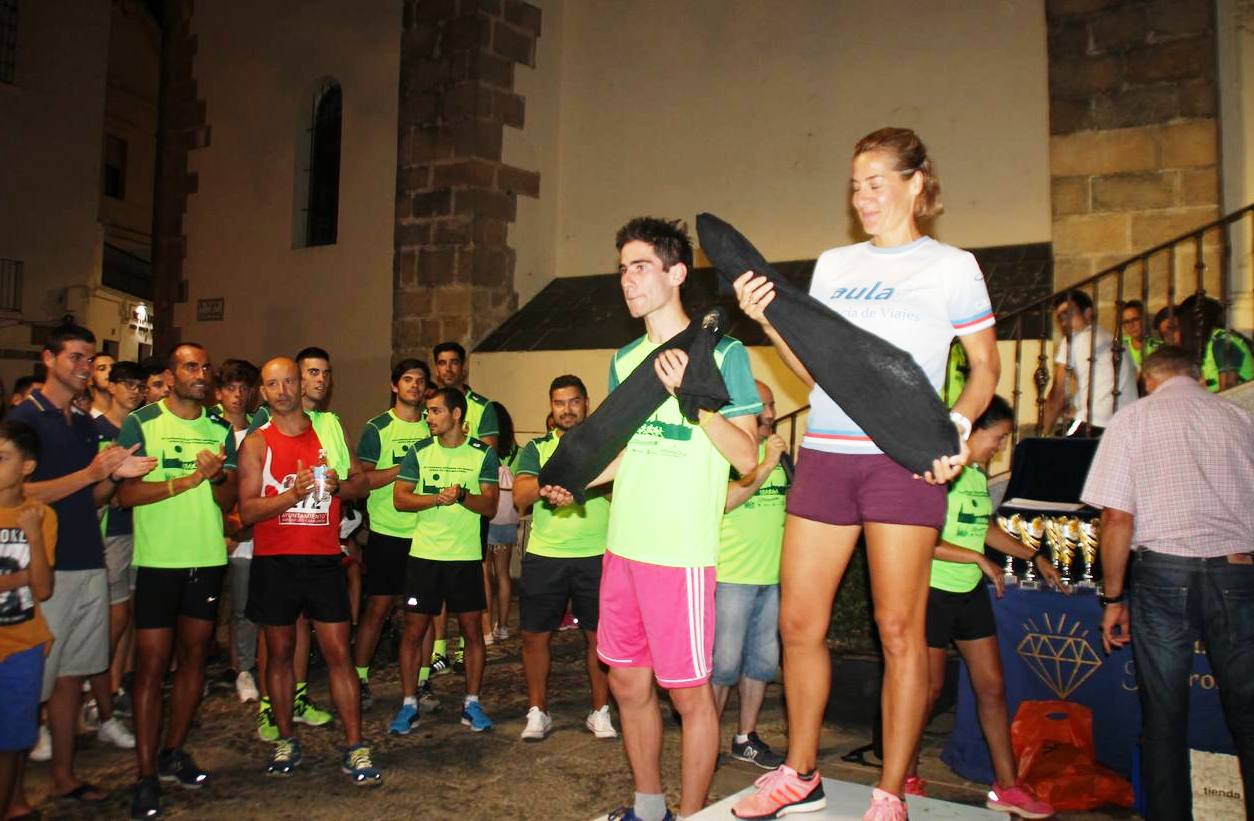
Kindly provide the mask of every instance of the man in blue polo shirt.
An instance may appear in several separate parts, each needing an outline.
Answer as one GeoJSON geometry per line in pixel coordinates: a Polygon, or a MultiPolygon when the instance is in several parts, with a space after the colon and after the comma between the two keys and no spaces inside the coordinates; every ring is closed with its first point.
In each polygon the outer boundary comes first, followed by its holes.
{"type": "Polygon", "coordinates": [[[109,667],[109,597],[103,543],[96,515],[97,507],[108,502],[120,479],[147,474],[156,464],[154,459],[134,456],[131,451],[115,445],[99,449],[99,434],[90,417],[74,408],[71,399],[86,389],[90,380],[96,339],[88,329],[68,324],[52,331],[41,354],[48,375],[42,389],[33,390],[12,412],[10,418],[34,427],[41,443],[41,458],[25,489],[28,497],[52,506],[57,514],[59,532],[53,596],[41,607],[55,640],[44,668],[42,699],[47,702],[53,754],[51,763],[52,795],[83,801],[101,801],[108,796],[74,777],[73,769],[74,738],[83,679],[109,667]]]}

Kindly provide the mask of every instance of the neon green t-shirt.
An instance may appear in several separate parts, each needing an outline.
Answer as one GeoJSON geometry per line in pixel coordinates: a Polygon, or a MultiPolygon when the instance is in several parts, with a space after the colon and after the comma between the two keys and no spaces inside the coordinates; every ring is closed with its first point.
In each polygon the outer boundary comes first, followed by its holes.
{"type": "MultiPolygon", "coordinates": [[[[542,556],[558,558],[579,558],[596,556],[604,554],[611,503],[603,487],[589,490],[586,503],[582,505],[574,504],[555,509],[544,500],[537,501],[533,508],[532,528],[528,539],[527,552],[542,556]]],[[[552,456],[560,440],[555,430],[547,435],[534,439],[523,448],[515,469],[515,474],[538,476],[541,468],[552,456]]]]}
{"type": "MultiPolygon", "coordinates": [[[[134,508],[134,564],[141,567],[182,568],[221,566],[227,562],[222,511],[214,500],[210,482],[203,483],[178,495],[134,508]]],[[[163,400],[143,407],[130,414],[124,422],[119,435],[119,444],[125,448],[140,444],[137,454],[157,458],[157,467],[141,479],[145,482],[161,483],[188,475],[195,470],[197,453],[206,449],[216,453],[225,448],[229,458],[234,461],[235,439],[227,420],[203,411],[196,420],[185,420],[171,412],[163,400]]]]}
{"type": "Polygon", "coordinates": [[[965,350],[962,346],[960,339],[954,339],[951,343],[948,355],[945,380],[942,390],[942,399],[948,407],[952,407],[958,400],[965,386],[970,369],[965,350]]]}
{"type": "Polygon", "coordinates": [[[491,401],[467,387],[465,394],[467,406],[465,417],[465,429],[468,436],[474,438],[499,435],[499,423],[495,406],[491,401]]]}
{"type": "MultiPolygon", "coordinates": [[[[620,556],[637,561],[673,567],[709,567],[717,565],[719,527],[725,503],[730,465],[703,430],[684,419],[677,400],[670,395],[635,432],[628,443],[614,482],[615,499],[609,521],[607,549],[620,556]]],[[[719,412],[727,418],[758,413],[762,408],[744,346],[732,337],[722,337],[713,353],[731,400],[719,412]]],[[[643,336],[616,352],[610,365],[609,384],[611,392],[660,345],[643,336]]]]}
{"type": "MultiPolygon", "coordinates": [[[[759,490],[741,505],[724,514],[721,527],[716,581],[723,583],[770,585],[779,583],[780,560],[786,512],[786,496],[790,485],[783,465],[777,464],[759,490]]],[[[765,457],[765,442],[761,442],[758,451],[759,465],[765,457]]]]}
{"type": "MultiPolygon", "coordinates": [[[[950,487],[947,497],[947,519],[939,539],[947,543],[983,554],[986,535],[992,513],[992,503],[988,493],[987,476],[977,467],[966,467],[950,487]]],[[[981,580],[983,573],[978,565],[934,559],[931,565],[930,587],[949,592],[962,593],[971,591],[981,580]]]]}
{"type": "MultiPolygon", "coordinates": [[[[399,418],[393,408],[367,422],[358,445],[357,455],[359,460],[369,464],[375,469],[384,470],[399,464],[407,452],[416,443],[431,437],[425,417],[413,423],[399,418]]],[[[367,505],[371,530],[386,535],[405,538],[413,535],[417,522],[417,512],[396,510],[393,501],[393,482],[370,491],[367,505]]]]}
{"type": "MultiPolygon", "coordinates": [[[[494,450],[480,440],[468,438],[456,448],[445,448],[433,437],[413,445],[402,458],[398,481],[415,482],[414,493],[421,495],[434,495],[454,484],[467,488],[471,494],[478,494],[482,483],[498,484],[499,460],[494,450]]],[[[443,561],[479,560],[483,557],[480,541],[480,515],[459,504],[433,507],[416,513],[417,524],[412,536],[410,555],[415,557],[443,561]]]]}
{"type": "Polygon", "coordinates": [[[1254,355],[1247,340],[1238,332],[1217,328],[1212,331],[1210,339],[1206,347],[1201,367],[1202,377],[1208,390],[1212,392],[1219,392],[1219,378],[1222,373],[1237,373],[1239,384],[1254,380],[1254,355]]]}

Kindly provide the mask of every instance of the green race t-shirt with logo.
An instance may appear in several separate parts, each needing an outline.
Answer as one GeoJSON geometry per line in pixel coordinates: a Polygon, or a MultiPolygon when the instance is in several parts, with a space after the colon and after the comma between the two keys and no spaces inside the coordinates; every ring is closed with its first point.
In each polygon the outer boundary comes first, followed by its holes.
{"type": "Polygon", "coordinates": [[[473,438],[479,438],[499,435],[499,423],[495,406],[490,400],[467,387],[465,393],[467,408],[464,421],[467,435],[473,438]]]}
{"type": "MultiPolygon", "coordinates": [[[[786,513],[786,497],[790,483],[782,465],[776,464],[766,481],[752,497],[723,516],[721,528],[716,581],[723,583],[762,585],[778,584],[782,543],[786,513]]],[[[759,465],[765,457],[765,442],[761,442],[758,451],[759,465]]]]}
{"type": "MultiPolygon", "coordinates": [[[[384,470],[397,466],[415,443],[431,438],[425,417],[413,423],[399,418],[392,408],[367,422],[362,434],[357,453],[358,459],[371,465],[375,469],[384,470]]],[[[403,538],[412,537],[417,521],[417,512],[396,510],[393,501],[393,482],[370,491],[367,505],[371,530],[386,535],[403,538]]]]}
{"type": "MultiPolygon", "coordinates": [[[[499,460],[494,450],[479,440],[468,438],[456,448],[445,448],[434,437],[412,445],[402,460],[398,480],[415,483],[413,493],[420,495],[434,495],[453,484],[464,487],[472,494],[478,494],[482,483],[498,484],[499,460]]],[[[482,556],[480,538],[481,516],[459,503],[434,507],[416,513],[417,524],[412,536],[410,555],[415,557],[443,561],[481,560],[482,556]]]]}
{"type": "MultiPolygon", "coordinates": [[[[637,561],[673,567],[708,567],[717,565],[720,523],[725,503],[730,465],[704,431],[684,418],[677,400],[670,395],[635,432],[627,445],[614,482],[615,499],[610,515],[607,549],[620,556],[637,561]]],[[[743,344],[729,336],[721,338],[713,355],[731,399],[719,412],[727,418],[758,413],[762,407],[743,344]]],[[[609,386],[612,391],[660,345],[643,336],[616,352],[610,365],[609,386]]]]}
{"type": "MultiPolygon", "coordinates": [[[[585,505],[571,504],[557,509],[541,499],[533,506],[532,528],[527,543],[527,553],[556,558],[581,558],[602,555],[605,549],[611,504],[605,489],[590,489],[585,505]]],[[[515,469],[515,474],[538,476],[541,468],[550,458],[558,446],[560,438],[555,431],[545,436],[534,439],[523,448],[515,469]]]]}
{"type": "MultiPolygon", "coordinates": [[[[134,508],[134,564],[141,567],[178,568],[221,566],[227,561],[223,528],[223,513],[214,500],[211,484],[206,481],[177,495],[134,508]]],[[[119,435],[119,444],[125,448],[140,444],[137,454],[157,459],[157,467],[141,479],[148,483],[162,483],[189,475],[195,470],[197,453],[205,449],[217,454],[225,447],[229,460],[235,461],[235,438],[227,421],[204,411],[194,420],[183,419],[170,411],[163,400],[143,407],[130,414],[124,422],[119,435]]]]}
{"type": "Polygon", "coordinates": [[[1249,343],[1240,333],[1215,327],[1206,348],[1201,366],[1203,381],[1209,391],[1218,392],[1220,388],[1220,375],[1224,373],[1235,373],[1238,377],[1238,384],[1254,380],[1254,354],[1251,350],[1249,343]]]}
{"type": "MultiPolygon", "coordinates": [[[[949,544],[983,554],[986,535],[992,513],[992,503],[988,493],[986,475],[977,467],[966,467],[950,487],[947,497],[947,519],[939,539],[949,544]]],[[[945,561],[934,558],[931,565],[930,587],[949,592],[962,593],[972,591],[984,575],[978,564],[945,561]]]]}

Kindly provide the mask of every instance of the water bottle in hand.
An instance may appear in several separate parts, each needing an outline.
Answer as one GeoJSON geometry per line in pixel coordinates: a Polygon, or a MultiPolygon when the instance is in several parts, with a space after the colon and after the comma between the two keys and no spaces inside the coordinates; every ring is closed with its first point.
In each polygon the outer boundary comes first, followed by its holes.
{"type": "Polygon", "coordinates": [[[325,449],[320,449],[318,455],[318,459],[312,469],[314,482],[313,501],[317,504],[321,504],[329,498],[328,490],[327,474],[328,468],[325,449]]]}

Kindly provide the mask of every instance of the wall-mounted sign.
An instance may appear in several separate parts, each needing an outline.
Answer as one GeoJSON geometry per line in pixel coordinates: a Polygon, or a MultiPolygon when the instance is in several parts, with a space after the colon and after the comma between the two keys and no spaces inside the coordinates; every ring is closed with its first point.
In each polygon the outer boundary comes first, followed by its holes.
{"type": "Polygon", "coordinates": [[[197,320],[202,322],[219,321],[223,321],[224,317],[225,298],[209,298],[197,300],[197,320]]]}

